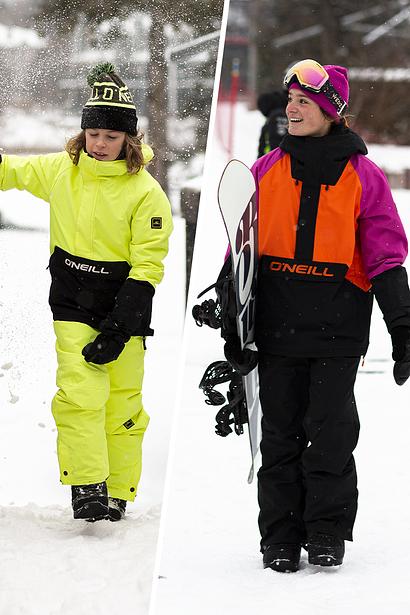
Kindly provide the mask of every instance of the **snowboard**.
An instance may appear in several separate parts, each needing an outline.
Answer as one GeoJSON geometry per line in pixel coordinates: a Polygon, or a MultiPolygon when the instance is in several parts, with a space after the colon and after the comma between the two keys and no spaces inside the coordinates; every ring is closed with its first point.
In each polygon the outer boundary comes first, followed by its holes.
{"type": "MultiPolygon", "coordinates": [[[[229,162],[222,173],[218,189],[218,201],[220,210],[226,229],[231,250],[237,311],[237,326],[242,349],[246,347],[254,350],[255,306],[258,260],[257,245],[257,211],[255,194],[256,190],[254,178],[249,168],[242,162],[234,159],[229,162]]],[[[261,434],[261,411],[259,396],[258,372],[256,367],[243,380],[248,416],[248,424],[251,454],[251,466],[248,478],[248,484],[253,481],[256,459],[259,449],[261,434]]]]}

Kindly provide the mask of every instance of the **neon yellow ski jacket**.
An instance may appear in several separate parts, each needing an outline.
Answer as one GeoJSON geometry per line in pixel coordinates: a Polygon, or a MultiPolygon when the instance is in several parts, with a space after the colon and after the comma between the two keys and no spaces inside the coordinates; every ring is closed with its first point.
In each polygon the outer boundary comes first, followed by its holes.
{"type": "MultiPolygon", "coordinates": [[[[127,276],[137,280],[146,281],[155,287],[163,277],[163,261],[168,251],[168,239],[172,229],[171,209],[168,199],[157,181],[143,168],[136,174],[128,174],[124,159],[110,162],[99,161],[82,152],[77,167],[73,163],[66,151],[54,154],[21,157],[12,155],[3,155],[0,167],[0,190],[16,189],[26,190],[50,204],[50,253],[54,252],[57,247],[70,255],[96,261],[126,262],[131,267],[127,276]]],[[[153,156],[151,148],[143,144],[144,164],[149,162],[153,156]]]]}

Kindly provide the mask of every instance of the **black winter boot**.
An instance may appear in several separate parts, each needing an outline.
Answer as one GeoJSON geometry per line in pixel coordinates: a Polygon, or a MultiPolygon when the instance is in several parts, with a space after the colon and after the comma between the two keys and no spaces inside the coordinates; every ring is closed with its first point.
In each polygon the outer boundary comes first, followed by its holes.
{"type": "Polygon", "coordinates": [[[127,501],[119,498],[108,497],[108,505],[109,519],[114,522],[119,521],[124,518],[125,514],[126,507],[127,501]]]}
{"type": "Polygon", "coordinates": [[[338,566],[342,564],[345,550],[344,540],[336,536],[317,533],[308,538],[306,547],[308,552],[308,560],[310,564],[324,566],[338,566]]]}
{"type": "Polygon", "coordinates": [[[263,564],[264,568],[270,568],[279,572],[297,572],[299,565],[301,550],[301,546],[298,544],[284,544],[275,544],[267,546],[263,554],[263,564]]]}
{"type": "Polygon", "coordinates": [[[105,481],[104,482],[86,485],[72,486],[72,499],[73,517],[76,519],[83,519],[89,521],[94,521],[108,518],[108,500],[107,487],[105,481]]]}

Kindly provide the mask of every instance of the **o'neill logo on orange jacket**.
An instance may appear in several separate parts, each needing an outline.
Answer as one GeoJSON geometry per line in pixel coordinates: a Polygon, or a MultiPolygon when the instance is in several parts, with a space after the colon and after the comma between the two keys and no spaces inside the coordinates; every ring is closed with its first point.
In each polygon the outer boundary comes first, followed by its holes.
{"type": "Polygon", "coordinates": [[[334,274],[329,272],[328,267],[322,267],[315,265],[310,265],[293,263],[293,264],[277,261],[271,261],[269,267],[271,271],[279,271],[284,272],[295,273],[301,275],[308,275],[324,277],[334,277],[334,274]]]}

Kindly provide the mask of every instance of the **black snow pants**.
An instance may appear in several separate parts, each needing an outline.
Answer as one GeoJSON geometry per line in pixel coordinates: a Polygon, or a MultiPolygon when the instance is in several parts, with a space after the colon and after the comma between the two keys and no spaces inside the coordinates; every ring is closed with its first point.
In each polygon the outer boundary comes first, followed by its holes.
{"type": "Polygon", "coordinates": [[[260,397],[263,414],[261,447],[262,465],[258,473],[259,524],[262,551],[269,545],[277,543],[298,543],[317,532],[335,535],[347,540],[352,540],[352,531],[357,509],[357,479],[354,459],[352,453],[358,441],[359,423],[353,389],[361,357],[306,358],[282,357],[260,352],[259,359],[260,397]]]}

